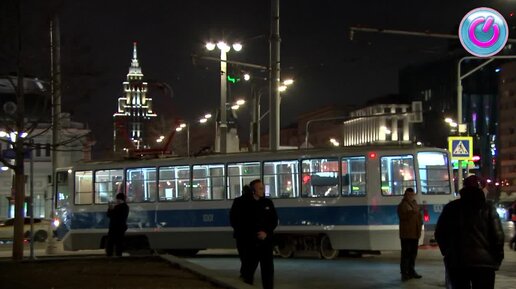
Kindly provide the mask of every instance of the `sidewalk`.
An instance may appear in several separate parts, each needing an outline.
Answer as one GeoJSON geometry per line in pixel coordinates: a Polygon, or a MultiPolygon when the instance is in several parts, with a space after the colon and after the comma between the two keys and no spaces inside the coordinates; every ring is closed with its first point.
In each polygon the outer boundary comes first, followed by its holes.
{"type": "Polygon", "coordinates": [[[58,247],[56,254],[47,255],[45,251],[46,244],[38,244],[35,249],[35,260],[29,260],[30,251],[27,245],[24,251],[25,260],[21,262],[12,262],[11,257],[11,251],[5,246],[0,249],[0,289],[39,289],[43,288],[64,289],[123,289],[165,289],[169,288],[180,289],[249,289],[256,288],[243,283],[236,278],[219,277],[216,272],[171,255],[155,256],[125,256],[121,258],[105,258],[103,250],[90,250],[74,252],[70,251],[64,251],[58,247]]]}

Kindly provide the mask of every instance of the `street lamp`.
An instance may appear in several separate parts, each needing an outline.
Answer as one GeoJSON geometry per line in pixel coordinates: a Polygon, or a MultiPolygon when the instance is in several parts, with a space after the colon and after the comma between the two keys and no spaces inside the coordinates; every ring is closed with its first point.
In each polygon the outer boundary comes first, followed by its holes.
{"type": "Polygon", "coordinates": [[[187,147],[187,155],[189,158],[190,154],[190,125],[186,122],[182,123],[176,128],[177,133],[178,132],[180,132],[184,129],[186,129],[186,133],[187,133],[186,137],[187,147]]]}
{"type": "MultiPolygon", "coordinates": [[[[231,49],[231,47],[223,41],[219,41],[216,45],[211,42],[206,43],[207,50],[212,51],[217,47],[220,51],[220,70],[221,74],[220,81],[221,85],[220,90],[221,99],[220,100],[220,113],[221,117],[219,129],[220,139],[220,153],[227,153],[227,114],[226,110],[227,88],[227,54],[231,49]]],[[[238,52],[242,49],[242,44],[238,43],[235,43],[232,45],[234,50],[238,52]]]]}

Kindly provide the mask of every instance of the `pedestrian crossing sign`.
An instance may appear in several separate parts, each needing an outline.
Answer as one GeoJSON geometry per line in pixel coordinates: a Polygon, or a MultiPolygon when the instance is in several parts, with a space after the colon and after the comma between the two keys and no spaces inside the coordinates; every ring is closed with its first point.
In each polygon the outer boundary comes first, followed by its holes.
{"type": "Polygon", "coordinates": [[[448,137],[448,143],[450,154],[451,152],[452,159],[457,160],[471,160],[473,156],[473,138],[465,136],[460,136],[458,137],[448,137]]]}

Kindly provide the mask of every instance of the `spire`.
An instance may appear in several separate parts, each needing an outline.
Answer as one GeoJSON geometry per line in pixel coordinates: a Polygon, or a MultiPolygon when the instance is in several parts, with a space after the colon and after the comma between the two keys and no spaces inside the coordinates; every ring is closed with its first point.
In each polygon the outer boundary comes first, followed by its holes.
{"type": "Polygon", "coordinates": [[[137,43],[135,40],[133,43],[133,60],[137,60],[137,43]]]}
{"type": "Polygon", "coordinates": [[[133,43],[133,56],[129,70],[128,79],[130,75],[131,76],[134,77],[141,79],[142,75],[143,76],[142,72],[137,56],[137,43],[135,40],[133,43]]]}

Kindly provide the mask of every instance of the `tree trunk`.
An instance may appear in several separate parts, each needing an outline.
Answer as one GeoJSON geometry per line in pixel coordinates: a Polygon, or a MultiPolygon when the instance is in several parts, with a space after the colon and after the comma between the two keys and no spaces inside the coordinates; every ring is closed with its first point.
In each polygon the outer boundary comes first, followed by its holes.
{"type": "Polygon", "coordinates": [[[23,260],[24,238],[24,220],[25,186],[25,181],[23,159],[23,152],[22,150],[21,161],[20,163],[18,153],[16,157],[15,182],[15,209],[14,232],[13,239],[12,258],[15,260],[23,260]]]}

